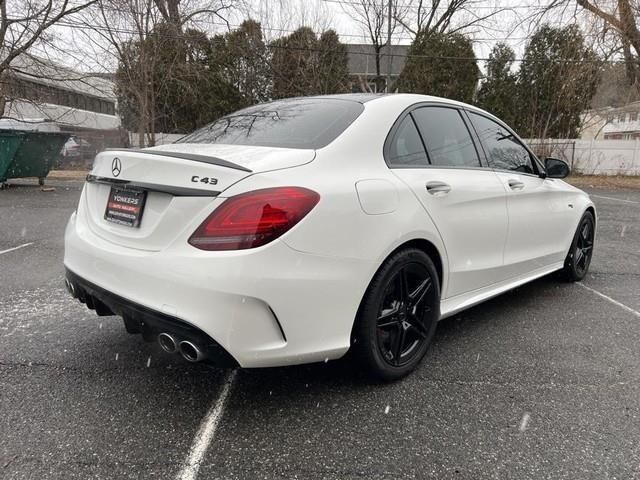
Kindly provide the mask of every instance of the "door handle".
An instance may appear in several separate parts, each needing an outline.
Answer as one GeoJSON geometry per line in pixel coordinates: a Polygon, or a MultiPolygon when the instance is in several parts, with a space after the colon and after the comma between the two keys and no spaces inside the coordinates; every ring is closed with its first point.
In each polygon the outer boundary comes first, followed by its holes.
{"type": "Polygon", "coordinates": [[[520,190],[524,189],[525,185],[523,182],[514,179],[510,179],[508,182],[509,187],[513,190],[520,190]]]}
{"type": "Polygon", "coordinates": [[[426,184],[426,189],[429,194],[436,196],[440,196],[448,194],[451,190],[451,186],[446,183],[438,181],[431,181],[426,184]]]}

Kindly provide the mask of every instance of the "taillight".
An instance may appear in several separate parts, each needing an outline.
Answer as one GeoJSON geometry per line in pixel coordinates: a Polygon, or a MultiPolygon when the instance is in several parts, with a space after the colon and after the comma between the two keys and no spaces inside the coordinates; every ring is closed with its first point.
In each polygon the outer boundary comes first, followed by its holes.
{"type": "Polygon", "coordinates": [[[310,212],[320,199],[319,193],[300,187],[278,187],[252,191],[228,198],[202,223],[189,239],[189,243],[197,248],[205,250],[233,250],[253,248],[264,245],[281,236],[295,225],[310,212]]]}

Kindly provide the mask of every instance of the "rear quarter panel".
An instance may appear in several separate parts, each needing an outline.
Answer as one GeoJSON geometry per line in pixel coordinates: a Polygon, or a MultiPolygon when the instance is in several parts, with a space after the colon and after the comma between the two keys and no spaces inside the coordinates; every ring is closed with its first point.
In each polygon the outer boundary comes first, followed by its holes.
{"type": "Polygon", "coordinates": [[[353,293],[360,300],[375,273],[386,258],[397,248],[410,240],[425,239],[431,242],[440,253],[443,266],[443,289],[446,288],[447,260],[446,251],[437,230],[413,194],[406,185],[389,171],[383,161],[381,150],[379,159],[372,159],[379,165],[366,169],[358,168],[357,163],[346,165],[338,172],[332,171],[325,162],[328,153],[319,151],[316,160],[309,165],[273,172],[269,172],[246,178],[223,193],[225,197],[256,189],[280,186],[302,186],[318,192],[321,198],[315,208],[297,225],[280,239],[294,250],[319,256],[366,261],[367,272],[353,287],[353,293]],[[394,200],[386,209],[384,205],[375,205],[374,211],[366,212],[356,186],[363,183],[375,186],[377,196],[394,200]]]}

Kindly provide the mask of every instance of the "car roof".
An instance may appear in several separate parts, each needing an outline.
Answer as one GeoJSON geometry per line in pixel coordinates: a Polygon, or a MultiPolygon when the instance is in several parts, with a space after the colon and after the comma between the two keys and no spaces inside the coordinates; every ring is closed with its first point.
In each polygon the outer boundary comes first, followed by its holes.
{"type": "Polygon", "coordinates": [[[291,97],[276,99],[263,103],[266,104],[280,102],[318,100],[336,100],[349,101],[363,104],[375,101],[382,101],[382,100],[399,104],[404,104],[408,105],[421,102],[431,102],[444,103],[471,109],[478,111],[483,111],[477,107],[454,100],[442,97],[419,94],[405,93],[371,93],[364,92],[360,93],[331,94],[323,95],[291,97]]]}
{"type": "Polygon", "coordinates": [[[364,103],[381,98],[388,95],[384,93],[368,93],[364,92],[362,93],[357,93],[335,94],[324,95],[309,97],[300,97],[303,98],[334,99],[339,100],[348,100],[353,101],[359,103],[364,103]]]}
{"type": "Polygon", "coordinates": [[[408,105],[421,102],[434,102],[448,104],[483,112],[483,110],[473,105],[458,101],[446,98],[421,94],[405,93],[349,93],[345,94],[335,94],[288,98],[283,100],[327,99],[334,100],[346,100],[364,104],[369,102],[382,100],[395,103],[408,105]]]}
{"type": "MultiPolygon", "coordinates": [[[[394,94],[381,94],[373,95],[369,100],[384,101],[389,102],[401,108],[408,108],[417,103],[430,102],[454,106],[483,114],[484,115],[502,121],[493,114],[474,105],[442,97],[419,94],[407,93],[396,93],[394,94]]],[[[339,97],[342,95],[337,95],[334,97],[339,97]]]]}
{"type": "Polygon", "coordinates": [[[373,93],[363,92],[361,93],[354,93],[334,94],[307,96],[284,98],[280,100],[301,100],[318,99],[341,100],[346,100],[364,104],[372,101],[385,99],[391,101],[395,100],[403,102],[410,101],[414,102],[427,101],[436,101],[442,103],[448,103],[463,106],[472,106],[457,101],[445,98],[420,94],[404,93],[373,93]]]}

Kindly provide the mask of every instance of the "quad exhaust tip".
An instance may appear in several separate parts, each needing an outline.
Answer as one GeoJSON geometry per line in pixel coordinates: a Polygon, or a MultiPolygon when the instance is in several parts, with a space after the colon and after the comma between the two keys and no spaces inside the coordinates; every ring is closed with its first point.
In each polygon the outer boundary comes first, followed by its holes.
{"type": "Polygon", "coordinates": [[[168,353],[175,353],[178,349],[178,345],[176,339],[171,335],[167,333],[163,332],[158,335],[158,342],[163,350],[168,353]]]}
{"type": "Polygon", "coordinates": [[[187,361],[195,363],[200,361],[204,359],[205,355],[199,346],[187,340],[184,340],[179,343],[179,350],[181,354],[187,361]]]}
{"type": "Polygon", "coordinates": [[[174,353],[178,352],[188,361],[193,363],[202,361],[205,357],[205,354],[197,344],[187,340],[178,341],[174,336],[166,332],[163,332],[158,335],[158,343],[165,352],[170,353],[174,353]]]}

